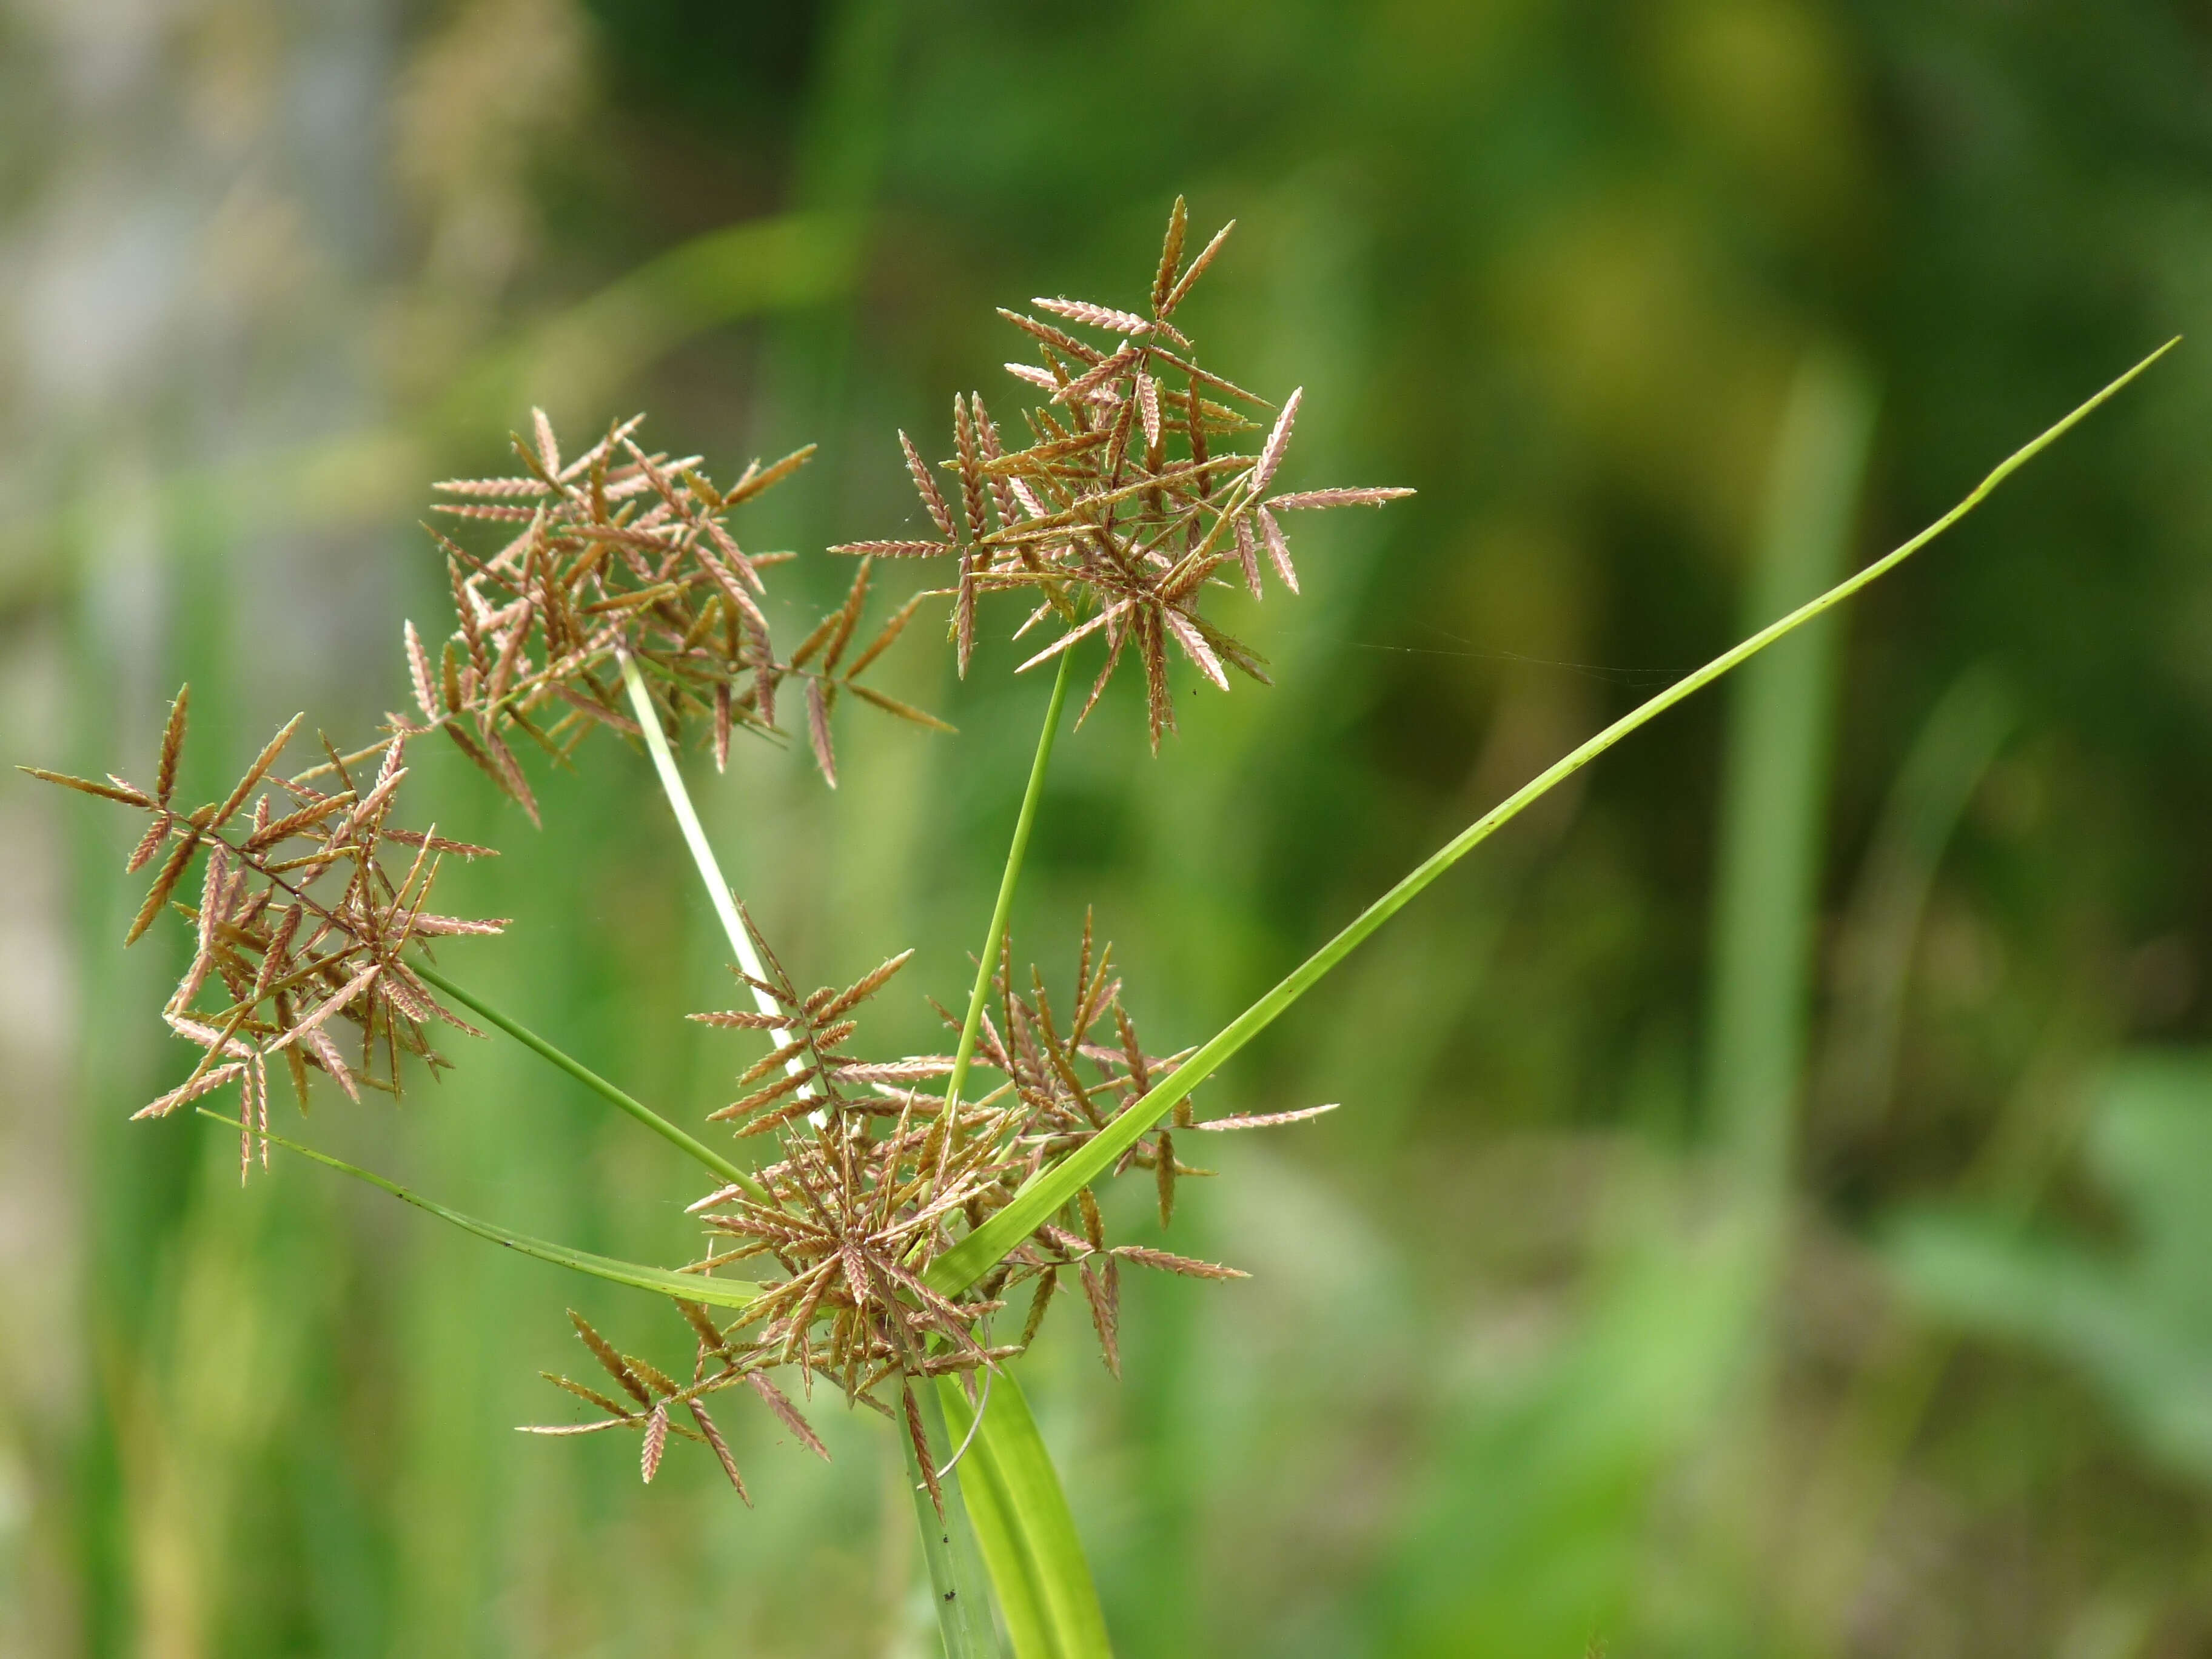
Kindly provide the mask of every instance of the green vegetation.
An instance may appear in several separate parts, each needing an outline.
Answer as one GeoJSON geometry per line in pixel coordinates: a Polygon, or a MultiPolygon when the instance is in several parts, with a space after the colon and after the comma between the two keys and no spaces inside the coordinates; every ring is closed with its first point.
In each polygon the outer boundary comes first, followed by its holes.
{"type": "MultiPolygon", "coordinates": [[[[118,954],[160,861],[118,885],[128,852],[89,805],[17,781],[0,833],[19,873],[0,1182],[0,1652],[930,1651],[928,1582],[986,1570],[1016,1651],[2119,1654],[2186,1651],[2211,1620],[2190,1380],[2200,1279],[2204,370],[2194,349],[2013,481],[1946,543],[1585,770],[1547,772],[1653,715],[1729,641],[1932,521],[1996,457],[2177,328],[2198,331],[2197,181],[2211,138],[2191,70],[2201,30],[2151,7],[1175,8],[1061,18],[859,4],[751,18],[749,8],[488,0],[100,58],[88,42],[8,14],[0,127],[20,138],[1,573],[9,585],[9,757],[150,778],[161,704],[194,685],[179,799],[221,803],[262,738],[306,703],[334,733],[434,723],[389,645],[442,605],[413,521],[422,480],[497,470],[490,439],[535,403],[567,434],[650,406],[659,443],[814,458],[740,516],[742,546],[795,550],[762,620],[785,664],[848,605],[866,613],[785,684],[781,744],[745,742],[746,641],[731,642],[728,709],[641,653],[599,677],[600,714],[687,736],[474,758],[434,732],[410,744],[404,827],[500,857],[447,856],[437,907],[515,920],[504,938],[447,939],[420,978],[461,1018],[527,1037],[434,1045],[460,1063],[395,1102],[301,1055],[313,1112],[242,1194],[225,1138],[194,1123],[125,1126],[195,1054],[147,1028],[191,956],[190,925],[118,954]],[[1131,1273],[1058,1299],[978,1421],[957,1380],[913,1396],[974,1525],[915,1534],[936,1512],[899,1423],[846,1412],[830,1389],[791,1402],[831,1461],[746,1389],[646,1488],[631,1418],[560,1444],[516,1425],[577,1427],[538,1370],[579,1372],[568,1304],[617,1357],[689,1355],[705,1337],[657,1289],[714,1248],[695,1213],[702,1181],[740,1187],[761,1143],[707,1119],[763,1038],[675,1026],[749,961],[731,884],[801,984],[861,985],[890,951],[921,947],[865,1011],[857,1053],[927,1055],[970,1045],[963,1111],[1000,1079],[996,951],[1048,964],[1115,939],[1126,1012],[1203,1077],[1201,1116],[1343,1108],[1294,1131],[1201,1137],[1129,1112],[1149,1167],[1102,1189],[1097,1229],[1133,1248],[1253,1274],[1228,1285],[1131,1273]],[[943,388],[1004,386],[999,303],[1080,291],[1143,311],[1132,252],[1176,190],[1242,222],[1176,319],[1211,369],[1261,389],[1304,385],[1291,477],[1417,484],[1382,515],[1334,514],[1297,538],[1299,595],[1209,590],[1206,618],[1267,672],[1224,698],[1179,638],[1139,647],[1078,728],[1103,641],[1015,673],[1099,597],[1009,649],[987,593],[972,646],[933,641],[973,527],[915,508],[888,434],[942,431],[943,388]],[[294,1141],[519,1249],[495,1249],[288,1157],[294,1141]],[[308,131],[343,63],[389,118],[308,131]],[[935,565],[822,559],[856,537],[952,550],[935,565]],[[1174,1180],[1172,1236],[1153,1234],[1170,1177],[1200,1141],[1220,1180],[1174,1180]],[[920,625],[854,676],[888,618],[920,625]]],[[[1016,1202],[1042,1216],[1115,1158],[1095,1137],[1016,1202]]],[[[958,1290],[1007,1242],[988,1230],[935,1254],[928,1282],[958,1290]]],[[[734,1322],[776,1273],[684,1275],[734,1322]]]]}

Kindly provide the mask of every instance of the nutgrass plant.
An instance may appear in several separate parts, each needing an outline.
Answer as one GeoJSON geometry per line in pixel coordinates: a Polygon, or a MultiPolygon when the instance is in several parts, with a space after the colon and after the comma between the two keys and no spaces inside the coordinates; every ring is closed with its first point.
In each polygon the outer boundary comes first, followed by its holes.
{"type": "Polygon", "coordinates": [[[2155,360],[2155,353],[2002,463],[1953,510],[1902,546],[1764,628],[1593,736],[1437,849],[1219,1032],[1194,1048],[1151,1052],[1124,1007],[1112,951],[1085,921],[1071,981],[1017,969],[1009,919],[1079,655],[1103,653],[1076,726],[1128,665],[1141,683],[1152,748],[1175,728],[1175,660],[1226,690],[1231,670],[1265,684],[1264,658],[1204,615],[1204,600],[1224,584],[1298,586],[1283,516],[1303,510],[1383,504],[1410,491],[1375,487],[1278,490],[1302,396],[1267,400],[1206,367],[1174,317],[1230,232],[1188,257],[1180,199],[1141,310],[1051,298],[1005,315],[1036,350],[1008,370],[1034,400],[1013,447],[979,394],[953,399],[952,456],[933,467],[904,432],[898,442],[934,537],[843,544],[828,553],[855,562],[845,599],[783,655],[760,603],[780,555],[746,551],[733,516],[808,460],[809,447],[717,486],[697,459],[647,450],[631,419],[569,459],[543,415],[514,446],[520,472],[438,485],[455,618],[434,652],[410,622],[404,649],[414,710],[390,715],[380,741],[282,770],[303,719],[278,731],[221,799],[188,808],[175,797],[190,700],[177,696],[149,786],[34,774],[147,815],[130,867],[155,871],[126,944],[172,910],[192,933],[191,962],[161,1017],[199,1053],[187,1076],[137,1115],[191,1113],[237,1127],[242,1180],[283,1146],[526,1255],[665,1298],[690,1368],[619,1351],[578,1314],[570,1318],[599,1374],[547,1379],[594,1415],[531,1431],[559,1437],[633,1432],[649,1483],[674,1438],[696,1443],[744,1497],[744,1479],[713,1414],[741,1390],[823,1456],[804,1410],[818,1386],[888,1418],[902,1442],[945,1653],[1085,1656],[1110,1650],[1098,1601],[1058,1477],[1019,1389],[1015,1364],[1063,1288],[1079,1292],[1108,1367],[1117,1373],[1122,1267],[1226,1279],[1236,1269],[1108,1237],[1097,1188],[1116,1176],[1147,1181],[1166,1224],[1200,1135],[1292,1123],[1330,1107],[1202,1118],[1194,1091],[1401,908],[1507,822],[1630,733],[1898,566],[2155,360]],[[721,766],[736,735],[775,738],[789,718],[834,788],[837,709],[855,702],[919,726],[951,729],[862,678],[933,598],[948,601],[947,635],[965,674],[983,600],[1006,592],[1026,607],[1014,633],[1050,635],[1022,668],[1051,671],[1036,750],[963,1006],[940,1007],[951,1052],[877,1060],[854,1051],[860,1010],[900,973],[909,951],[848,985],[802,990],[726,879],[687,792],[678,751],[694,740],[721,766]],[[727,939],[739,1006],[689,1017],[769,1045],[739,1067],[737,1097],[695,1134],[471,991],[435,954],[441,943],[515,925],[429,908],[441,861],[491,852],[398,822],[409,744],[443,736],[535,821],[542,811],[524,754],[561,762],[600,726],[644,745],[727,939]],[[304,1109],[319,1073],[354,1100],[446,1066],[445,1031],[482,1036],[471,1015],[520,1043],[702,1166],[714,1184],[692,1207],[709,1241],[698,1259],[667,1268],[596,1255],[472,1218],[295,1141],[272,1128],[270,1072],[279,1060],[304,1109]],[[951,579],[868,623],[873,572],[878,560],[944,560],[951,579]],[[234,1086],[235,1117],[206,1103],[234,1086]]]}

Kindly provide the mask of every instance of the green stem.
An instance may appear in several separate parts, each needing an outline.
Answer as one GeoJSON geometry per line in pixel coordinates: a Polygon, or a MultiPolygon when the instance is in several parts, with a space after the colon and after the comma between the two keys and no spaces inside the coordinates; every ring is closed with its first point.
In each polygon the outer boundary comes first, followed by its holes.
{"type": "Polygon", "coordinates": [[[1035,820],[1070,682],[1073,651],[1063,652],[1001,878],[987,939],[965,1015],[945,1095],[948,1136],[957,1121],[957,1109],[979,1037],[981,1018],[1010,921],[1011,910],[1035,820]]]}
{"type": "Polygon", "coordinates": [[[912,1439],[902,1431],[899,1435],[946,1659],[995,1659],[999,1652],[983,1564],[957,1472],[945,1466],[952,1450],[937,1390],[925,1377],[914,1382],[914,1394],[924,1428],[938,1460],[943,1512],[931,1500],[912,1439]]]}
{"type": "Polygon", "coordinates": [[[591,1090],[755,1199],[767,1202],[766,1190],[745,1170],[654,1112],[581,1063],[420,960],[408,963],[411,971],[488,1021],[591,1090]]]}
{"type": "Polygon", "coordinates": [[[926,1276],[932,1287],[945,1296],[961,1292],[1105,1170],[1172,1108],[1304,995],[1355,948],[1466,854],[1535,801],[1626,737],[1771,645],[1861,591],[1953,526],[2008,477],[2130,383],[2179,341],[2168,343],[1999,465],[1959,504],[1909,542],[1731,648],[1602,730],[1480,817],[1404,878],[1174,1072],[1070,1156],[1030,1179],[1007,1205],[933,1262],[926,1276]]]}

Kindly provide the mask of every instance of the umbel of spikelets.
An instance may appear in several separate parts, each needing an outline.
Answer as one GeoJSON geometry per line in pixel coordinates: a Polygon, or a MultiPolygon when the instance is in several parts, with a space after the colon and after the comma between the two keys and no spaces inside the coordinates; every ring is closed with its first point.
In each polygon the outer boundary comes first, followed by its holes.
{"type": "Polygon", "coordinates": [[[268,1126],[270,1061],[281,1056],[304,1109],[310,1070],[325,1071],[356,1100],[362,1085],[399,1093],[403,1053],[435,1067],[447,1063],[427,1039],[434,1023],[480,1034],[442,1006],[404,957],[443,935],[498,933],[505,921],[441,915],[427,908],[442,854],[471,858],[490,850],[395,826],[392,815],[404,778],[404,737],[349,757],[323,740],[325,762],[287,778],[274,769],[304,718],[297,715],[274,736],[224,798],[187,810],[174,799],[190,705],[188,686],[173,702],[150,791],[112,775],[105,784],[27,767],[33,775],[146,812],[149,824],[125,865],[133,873],[154,864],[156,873],[125,939],[133,944],[170,908],[193,930],[191,963],[161,1012],[169,1029],[203,1051],[187,1079],[134,1115],[158,1118],[235,1081],[240,1089],[241,1175],[268,1126]],[[202,867],[197,904],[175,899],[196,860],[202,867]]]}
{"type": "Polygon", "coordinates": [[[525,471],[514,476],[444,481],[434,512],[508,527],[508,539],[481,555],[432,530],[447,560],[456,625],[434,657],[411,622],[404,637],[418,718],[392,715],[394,727],[414,734],[440,729],[535,820],[537,804],[510,739],[521,739],[562,760],[595,724],[638,734],[619,665],[625,654],[641,669],[655,714],[672,739],[689,720],[707,725],[718,768],[726,763],[732,731],[776,733],[781,690],[797,686],[809,742],[825,780],[836,783],[831,714],[845,694],[915,724],[948,730],[940,720],[860,681],[902,631],[921,600],[911,599],[864,641],[859,632],[871,578],[865,561],[845,598],[787,658],[777,654],[763,607],[766,570],[793,555],[746,550],[728,522],[731,514],[799,470],[815,453],[810,445],[765,467],[757,461],[726,489],[714,485],[696,458],[646,453],[632,439],[642,416],[619,423],[587,452],[565,463],[550,422],[534,410],[534,441],[513,440],[525,471]]]}
{"type": "MultiPolygon", "coordinates": [[[[904,965],[911,952],[893,957],[853,985],[800,994],[767,942],[754,933],[767,977],[744,981],[772,1006],[693,1015],[708,1025],[769,1034],[773,1047],[738,1078],[741,1097],[712,1115],[744,1136],[774,1135],[778,1154],[748,1186],[726,1185],[691,1206],[726,1246],[690,1268],[769,1267],[759,1298],[725,1324],[701,1304],[683,1304],[695,1345],[692,1382],[679,1387],[647,1363],[614,1352],[580,1320],[579,1332],[628,1401],[560,1376],[550,1379],[602,1412],[599,1422],[538,1431],[577,1434],[628,1425],[645,1436],[644,1472],[651,1480],[671,1432],[708,1444],[742,1492],[735,1464],[699,1404],[705,1395],[742,1384],[755,1389],[810,1446],[820,1445],[769,1372],[793,1366],[803,1394],[819,1378],[906,1427],[933,1490],[937,1473],[913,1400],[917,1379],[990,1370],[1034,1340],[1064,1273],[1081,1284],[1105,1363],[1118,1373],[1119,1276],[1121,1262],[1209,1279],[1243,1276],[1234,1269],[1143,1246],[1109,1243],[1097,1192],[1088,1188],[964,1296],[943,1297],[926,1282],[929,1262],[1009,1200],[1025,1181],[1075,1151],[1184,1057],[1145,1054],[1111,969],[1111,946],[1096,948],[1087,921],[1073,992],[1060,1017],[1033,969],[1026,993],[1015,988],[1007,951],[995,976],[997,1014],[986,1017],[976,1061],[1003,1080],[954,1109],[924,1085],[952,1070],[949,1055],[923,1055],[878,1063],[852,1054],[856,1011],[904,965]],[[994,1342],[989,1328],[1013,1288],[1033,1287],[1018,1340],[994,1342]]],[[[1187,1102],[1170,1124],[1129,1150],[1110,1172],[1146,1171],[1156,1188],[1164,1223],[1172,1215],[1176,1177],[1208,1174],[1177,1160],[1176,1134],[1294,1121],[1330,1109],[1196,1121],[1187,1102]]]]}
{"type": "Polygon", "coordinates": [[[1039,363],[1008,362],[1008,373],[1046,400],[1021,412],[1029,443],[1012,450],[979,392],[953,400],[955,456],[939,464],[958,492],[953,502],[904,431],[898,434],[907,465],[937,538],[848,543],[830,550],[872,556],[957,556],[952,629],[963,674],[972,651],[979,594],[1018,588],[1035,602],[1014,636],[1054,620],[1062,631],[1021,667],[1032,668],[1095,632],[1104,633],[1109,656],[1079,717],[1079,725],[1130,651],[1144,666],[1152,745],[1176,722],[1167,672],[1170,646],[1224,691],[1231,667],[1266,683],[1263,659],[1200,614],[1200,601],[1231,565],[1255,599],[1262,592],[1261,554],[1293,593],[1298,580],[1279,515],[1289,511],[1380,504],[1413,492],[1401,488],[1342,488],[1271,494],[1291,441],[1303,389],[1277,405],[1200,365],[1196,348],[1171,319],[1235,228],[1227,224],[1185,264],[1186,204],[1177,198],[1145,311],[1061,298],[1036,298],[1033,307],[1092,337],[1089,340],[1034,313],[1000,311],[1036,344],[1039,363]],[[1255,451],[1222,447],[1240,434],[1266,432],[1255,451]]]}

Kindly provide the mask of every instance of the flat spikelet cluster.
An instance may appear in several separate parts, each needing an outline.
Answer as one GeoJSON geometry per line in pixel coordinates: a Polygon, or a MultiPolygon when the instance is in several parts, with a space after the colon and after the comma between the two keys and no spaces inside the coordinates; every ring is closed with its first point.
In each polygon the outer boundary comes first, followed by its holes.
{"type": "Polygon", "coordinates": [[[599,444],[565,465],[550,422],[535,410],[535,442],[514,440],[524,475],[442,482],[436,512],[514,526],[511,539],[483,558],[434,531],[447,558],[458,623],[434,660],[410,622],[404,638],[420,723],[393,715],[395,726],[415,734],[439,728],[535,820],[538,808],[509,740],[519,737],[562,761],[595,723],[638,734],[622,690],[621,655],[637,663],[665,730],[673,738],[688,718],[708,722],[717,767],[726,763],[732,729],[776,732],[779,691],[789,682],[800,688],[809,742],[826,781],[837,781],[830,714],[844,692],[915,723],[949,730],[935,718],[858,681],[904,629],[921,596],[908,602],[865,644],[855,645],[870,577],[865,560],[842,605],[828,615],[788,658],[778,657],[760,600],[768,592],[761,572],[793,555],[746,552],[726,521],[731,513],[795,472],[815,452],[810,445],[763,468],[757,460],[727,489],[717,488],[694,458],[646,453],[632,439],[642,416],[616,425],[599,444]]]}
{"type": "MultiPolygon", "coordinates": [[[[1036,1336],[1064,1273],[1080,1282],[1106,1364],[1118,1375],[1119,1274],[1121,1262],[1205,1279],[1243,1277],[1237,1270],[1146,1247],[1109,1243],[1097,1192],[1088,1188],[963,1297],[941,1296],[924,1277],[933,1257],[1011,1199],[1024,1182],[1081,1146],[1184,1057],[1145,1054],[1110,968],[1111,946],[1096,949],[1087,921],[1071,998],[1059,1018],[1036,969],[1026,995],[1013,988],[1009,949],[996,975],[997,1018],[986,1016],[977,1060],[1004,1079],[974,1101],[954,1103],[917,1086],[952,1071],[951,1056],[927,1054],[878,1064],[849,1054],[857,1010],[905,965],[912,952],[893,957],[853,985],[800,994],[765,939],[752,933],[768,977],[738,975],[767,1006],[690,1015],[708,1025],[769,1033],[775,1045],[738,1079],[746,1094],[711,1116],[737,1124],[739,1135],[775,1134],[778,1156],[750,1182],[723,1187],[691,1207],[728,1246],[692,1269],[773,1263],[757,1299],[726,1324],[696,1303],[682,1305],[696,1340],[692,1382],[679,1388],[636,1357],[618,1355],[579,1317],[579,1334],[629,1397],[629,1404],[562,1376],[548,1379],[603,1411],[600,1423],[536,1431],[572,1433],[628,1425],[645,1434],[644,1471],[650,1480],[672,1431],[708,1443],[742,1492],[743,1482],[700,1401],[739,1383],[757,1390],[811,1446],[820,1446],[768,1371],[794,1365],[807,1392],[817,1377],[906,1426],[932,1486],[936,1471],[911,1393],[915,1379],[987,1369],[1022,1352],[1036,1336]],[[995,1341],[990,1328],[1015,1289],[1033,1287],[1018,1339],[995,1341]],[[670,1421],[672,1407],[694,1415],[690,1427],[670,1421]]],[[[1139,1169],[1152,1176],[1164,1224],[1172,1213],[1176,1178],[1208,1174],[1176,1160],[1174,1133],[1286,1123],[1329,1109],[1196,1122],[1186,1100],[1170,1127],[1150,1133],[1116,1163],[1115,1175],[1139,1169]]]]}
{"type": "Polygon", "coordinates": [[[241,1176],[250,1164],[256,1135],[268,1133],[269,1060],[281,1054],[304,1110],[310,1069],[325,1072],[357,1101],[362,1085],[399,1093],[403,1053],[435,1066],[447,1063],[426,1038],[433,1022],[481,1035],[441,1005],[402,957],[407,948],[444,935],[498,933],[506,922],[437,915],[426,908],[441,854],[473,857],[489,850],[393,826],[391,815],[403,780],[404,736],[350,757],[324,743],[327,761],[288,778],[273,769],[305,717],[296,716],[274,736],[223,799],[185,811],[173,799],[188,719],[189,687],[171,705],[151,792],[112,775],[106,784],[30,768],[33,775],[145,811],[151,822],[125,866],[134,873],[160,858],[155,875],[125,939],[132,944],[171,906],[194,931],[191,962],[161,1012],[168,1028],[204,1051],[187,1079],[134,1115],[160,1118],[235,1080],[240,1086],[241,1176]],[[197,905],[173,900],[196,860],[203,867],[197,905]]]}
{"type": "Polygon", "coordinates": [[[1012,450],[979,392],[953,400],[955,456],[939,464],[958,490],[951,502],[905,432],[898,435],[919,497],[941,539],[857,542],[830,550],[866,556],[958,557],[953,629],[963,675],[972,652],[978,594],[1012,588],[1026,592],[1034,605],[1014,637],[1054,620],[1063,631],[1022,666],[1034,667],[1097,631],[1105,634],[1109,655],[1079,718],[1079,725],[1133,648],[1145,674],[1152,745],[1176,725],[1168,673],[1170,646],[1224,691],[1229,667],[1267,683],[1263,659],[1200,614],[1200,599],[1231,563],[1255,599],[1262,593],[1261,548],[1279,580],[1295,593],[1298,581],[1278,514],[1295,510],[1381,503],[1413,492],[1389,487],[1269,493],[1290,446],[1303,389],[1277,405],[1198,364],[1196,349],[1171,319],[1235,228],[1232,220],[1185,264],[1187,211],[1177,198],[1144,313],[1058,297],[1033,300],[1036,309],[1111,344],[1095,343],[1042,317],[1006,309],[1000,313],[1033,340],[1040,362],[1006,364],[1012,376],[1048,398],[1021,413],[1029,443],[1012,450]],[[1255,451],[1222,447],[1243,434],[1265,431],[1255,451]]]}

